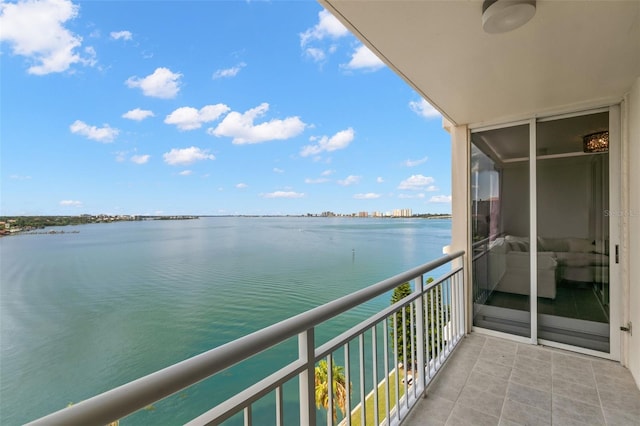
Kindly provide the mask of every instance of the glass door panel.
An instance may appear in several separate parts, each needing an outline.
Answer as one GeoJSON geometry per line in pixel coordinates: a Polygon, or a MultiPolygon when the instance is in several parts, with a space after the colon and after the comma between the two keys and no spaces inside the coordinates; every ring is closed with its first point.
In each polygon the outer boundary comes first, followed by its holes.
{"type": "Polygon", "coordinates": [[[530,231],[529,196],[529,124],[471,133],[471,207],[473,246],[472,276],[473,280],[473,325],[479,327],[529,337],[531,333],[530,292],[530,263],[529,236],[530,231]]]}
{"type": "Polygon", "coordinates": [[[585,152],[583,140],[585,135],[608,132],[608,112],[599,113],[537,123],[536,158],[537,235],[538,255],[537,275],[538,311],[538,335],[540,339],[548,340],[609,353],[609,255],[608,251],[609,221],[606,213],[609,209],[608,152],[603,146],[599,146],[600,152],[585,152]]]}

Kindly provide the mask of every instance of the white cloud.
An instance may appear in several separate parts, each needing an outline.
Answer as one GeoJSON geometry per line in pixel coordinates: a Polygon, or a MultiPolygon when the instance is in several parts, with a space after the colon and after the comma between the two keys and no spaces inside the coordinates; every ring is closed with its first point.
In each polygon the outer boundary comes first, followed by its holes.
{"type": "Polygon", "coordinates": [[[300,154],[303,158],[311,155],[316,155],[324,151],[329,152],[346,148],[354,139],[355,133],[352,128],[350,128],[337,132],[336,134],[330,137],[322,136],[315,145],[308,145],[303,147],[300,154]]]}
{"type": "Polygon", "coordinates": [[[426,157],[419,159],[415,160],[407,159],[403,164],[407,167],[414,167],[421,164],[425,163],[428,159],[428,157],[426,157]]]}
{"type": "Polygon", "coordinates": [[[150,117],[154,117],[154,113],[152,111],[148,110],[143,110],[139,108],[138,108],[131,110],[122,115],[123,118],[126,118],[131,120],[140,121],[150,117]]]}
{"type": "Polygon", "coordinates": [[[147,155],[134,155],[129,159],[133,162],[137,164],[144,164],[148,162],[150,158],[150,155],[146,154],[147,155]]]}
{"type": "Polygon", "coordinates": [[[400,199],[414,199],[416,198],[421,199],[425,198],[425,194],[424,193],[412,194],[406,194],[402,193],[404,194],[399,194],[398,197],[400,199]]]}
{"type": "Polygon", "coordinates": [[[348,35],[349,33],[346,27],[336,18],[326,10],[321,10],[318,15],[319,21],[314,27],[308,29],[303,33],[300,34],[300,42],[302,47],[306,46],[309,42],[322,40],[326,38],[336,39],[348,35]]]}
{"type": "Polygon", "coordinates": [[[379,69],[385,66],[385,65],[369,48],[364,45],[361,45],[356,49],[352,55],[351,60],[346,64],[341,66],[346,69],[353,70],[359,69],[367,71],[374,71],[379,69]]]}
{"type": "Polygon", "coordinates": [[[337,183],[340,185],[344,186],[348,186],[359,183],[361,179],[361,176],[349,175],[348,177],[342,180],[338,180],[337,183]]]}
{"type": "Polygon", "coordinates": [[[321,176],[329,176],[333,174],[334,172],[335,174],[335,170],[328,169],[326,170],[321,173],[321,176]]]}
{"type": "Polygon", "coordinates": [[[399,184],[398,189],[405,190],[423,190],[434,183],[434,179],[431,177],[427,177],[420,174],[417,175],[413,175],[399,184]]]}
{"type": "Polygon", "coordinates": [[[449,203],[453,200],[452,199],[451,195],[439,195],[437,196],[432,196],[429,200],[429,202],[442,203],[449,203]]]}
{"type": "Polygon", "coordinates": [[[13,174],[9,176],[10,179],[15,180],[30,180],[31,178],[31,176],[25,175],[21,175],[13,174]]]}
{"type": "Polygon", "coordinates": [[[262,194],[263,199],[264,198],[300,198],[304,197],[305,193],[299,193],[291,191],[276,191],[270,193],[262,194]]]}
{"type": "Polygon", "coordinates": [[[426,188],[426,191],[430,192],[434,192],[439,190],[438,189],[435,185],[431,185],[426,188]]]}
{"type": "Polygon", "coordinates": [[[315,62],[321,62],[325,60],[327,55],[323,49],[315,47],[310,47],[305,49],[305,54],[309,57],[315,62]]]}
{"type": "MultiPolygon", "coordinates": [[[[81,57],[77,50],[82,44],[82,38],[65,28],[64,24],[78,16],[79,7],[68,0],[24,0],[14,3],[0,2],[0,41],[7,41],[11,46],[13,54],[27,57],[33,64],[28,69],[28,74],[43,75],[56,72],[64,72],[73,64],[94,65],[95,61],[93,57],[85,58],[81,57]]],[[[96,53],[92,49],[88,51],[89,55],[96,53]]]]}
{"type": "Polygon", "coordinates": [[[318,23],[304,32],[300,34],[300,44],[303,49],[306,56],[310,58],[315,62],[324,62],[329,54],[333,54],[337,49],[337,44],[332,44],[328,46],[324,40],[327,39],[334,41],[350,34],[345,26],[336,18],[326,10],[322,10],[318,15],[318,23]]]}
{"type": "Polygon", "coordinates": [[[329,182],[329,179],[325,178],[315,178],[317,179],[306,178],[304,182],[307,184],[317,184],[329,182]]]}
{"type": "Polygon", "coordinates": [[[193,173],[192,170],[184,170],[178,173],[181,176],[188,176],[192,174],[193,173]]]}
{"type": "Polygon", "coordinates": [[[413,101],[409,102],[409,106],[412,111],[421,116],[425,118],[434,118],[441,117],[441,114],[432,106],[425,100],[421,99],[420,101],[413,101]]]}
{"type": "Polygon", "coordinates": [[[246,66],[246,63],[242,62],[237,65],[233,67],[225,69],[222,69],[216,70],[212,76],[213,79],[227,78],[234,77],[246,66]]]}
{"type": "Polygon", "coordinates": [[[115,40],[121,40],[119,39],[126,40],[131,40],[132,38],[132,34],[130,31],[124,30],[122,31],[114,31],[110,33],[110,37],[115,40]]]}
{"type": "Polygon", "coordinates": [[[362,193],[358,194],[355,194],[353,198],[358,199],[376,199],[381,197],[381,194],[373,193],[362,193]]]}
{"type": "Polygon", "coordinates": [[[377,177],[376,180],[377,183],[383,183],[384,181],[385,180],[381,177],[377,177]]]}
{"type": "Polygon", "coordinates": [[[274,140],[284,140],[297,136],[305,129],[306,125],[300,118],[296,116],[283,119],[275,119],[258,124],[254,124],[254,120],[263,115],[269,110],[269,103],[263,103],[257,107],[249,110],[242,114],[234,111],[229,113],[215,129],[210,128],[206,131],[211,135],[233,137],[232,144],[251,144],[274,140]]]}
{"type": "Polygon", "coordinates": [[[172,149],[170,152],[163,154],[164,161],[170,165],[187,165],[200,160],[215,160],[215,156],[211,154],[208,154],[208,150],[203,150],[194,146],[182,149],[172,149]]]}
{"type": "Polygon", "coordinates": [[[124,83],[131,88],[140,88],[145,96],[167,99],[175,98],[180,89],[180,80],[182,74],[173,72],[167,68],[162,67],[156,69],[153,73],[143,78],[136,77],[131,77],[124,83]]]}
{"type": "Polygon", "coordinates": [[[245,183],[239,183],[234,186],[238,189],[244,189],[248,187],[249,186],[245,183]]]}
{"type": "Polygon", "coordinates": [[[275,167],[277,168],[273,168],[273,172],[276,173],[280,174],[285,172],[283,171],[285,170],[275,167]]]}
{"type": "Polygon", "coordinates": [[[62,206],[67,206],[80,207],[84,204],[80,201],[74,200],[63,200],[58,203],[62,206]]]}
{"type": "Polygon", "coordinates": [[[73,124],[70,125],[70,130],[72,133],[81,135],[86,137],[89,139],[104,143],[110,143],[116,138],[119,133],[118,129],[111,127],[105,123],[104,127],[99,128],[95,126],[91,126],[80,120],[76,120],[73,124]]]}
{"type": "Polygon", "coordinates": [[[201,127],[203,123],[214,121],[230,110],[229,106],[222,104],[217,104],[215,105],[207,105],[199,110],[192,107],[182,107],[175,110],[165,118],[164,122],[167,124],[172,124],[177,126],[181,130],[193,130],[201,127]]]}

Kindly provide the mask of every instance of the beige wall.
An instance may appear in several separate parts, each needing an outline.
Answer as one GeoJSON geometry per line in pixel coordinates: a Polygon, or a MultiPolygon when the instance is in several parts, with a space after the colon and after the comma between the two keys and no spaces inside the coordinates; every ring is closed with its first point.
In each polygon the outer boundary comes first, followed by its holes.
{"type": "Polygon", "coordinates": [[[638,386],[640,387],[640,262],[637,261],[640,257],[640,76],[636,81],[626,99],[626,123],[622,123],[627,135],[623,135],[623,141],[625,145],[623,151],[623,161],[627,161],[627,190],[623,196],[628,197],[628,202],[623,203],[627,211],[623,211],[623,218],[623,232],[628,239],[626,260],[628,261],[628,275],[623,272],[623,279],[629,291],[628,299],[623,293],[623,298],[627,303],[628,318],[623,318],[624,323],[627,319],[633,323],[633,335],[627,335],[627,347],[626,360],[638,386]]]}

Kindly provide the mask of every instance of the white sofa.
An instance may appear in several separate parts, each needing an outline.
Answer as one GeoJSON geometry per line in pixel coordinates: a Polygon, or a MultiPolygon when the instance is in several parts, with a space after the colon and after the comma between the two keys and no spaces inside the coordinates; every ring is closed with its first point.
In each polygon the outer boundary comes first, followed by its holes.
{"type": "MultiPolygon", "coordinates": [[[[605,241],[600,242],[581,238],[548,238],[538,237],[537,266],[538,296],[548,298],[555,299],[557,283],[561,281],[590,283],[595,282],[607,282],[609,257],[605,252],[607,245],[605,241]]],[[[529,295],[530,259],[528,238],[508,235],[496,239],[490,243],[488,257],[488,282],[490,290],[518,294],[529,295]]]]}

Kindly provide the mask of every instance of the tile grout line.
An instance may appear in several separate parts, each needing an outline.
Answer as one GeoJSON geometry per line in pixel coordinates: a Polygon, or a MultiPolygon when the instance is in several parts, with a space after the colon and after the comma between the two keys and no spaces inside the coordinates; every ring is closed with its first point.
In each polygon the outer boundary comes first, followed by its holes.
{"type": "Polygon", "coordinates": [[[596,388],[596,392],[598,396],[599,405],[601,413],[603,418],[604,424],[606,426],[608,425],[607,419],[604,413],[604,410],[601,396],[600,395],[600,391],[597,379],[595,373],[595,366],[593,365],[593,361],[589,361],[590,365],[591,365],[593,377],[596,388]]]}
{"type": "Polygon", "coordinates": [[[489,340],[485,338],[485,340],[483,344],[481,349],[476,356],[475,363],[474,361],[473,365],[470,370],[460,391],[457,395],[452,408],[445,422],[445,426],[446,426],[452,418],[453,413],[462,392],[462,388],[463,390],[468,382],[472,372],[477,363],[480,358],[480,354],[484,348],[488,341],[489,340]]]}

